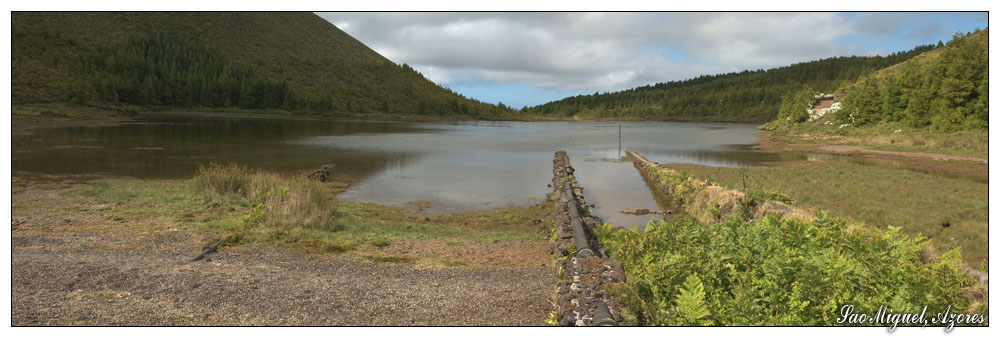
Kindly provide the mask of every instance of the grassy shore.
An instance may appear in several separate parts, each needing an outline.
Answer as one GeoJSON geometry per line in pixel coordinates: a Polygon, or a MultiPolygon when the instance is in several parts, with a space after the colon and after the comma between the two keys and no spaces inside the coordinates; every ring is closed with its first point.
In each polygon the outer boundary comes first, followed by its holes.
{"type": "MultiPolygon", "coordinates": [[[[831,145],[853,145],[875,150],[921,153],[928,153],[988,159],[988,130],[971,130],[955,132],[935,132],[908,127],[896,124],[883,123],[869,126],[845,128],[839,128],[835,125],[807,124],[766,133],[766,140],[787,146],[792,145],[809,149],[831,145]]],[[[764,129],[774,129],[765,125],[764,129]]]]}
{"type": "MultiPolygon", "coordinates": [[[[324,183],[305,179],[303,175],[283,175],[232,166],[206,166],[194,179],[162,180],[115,179],[80,182],[56,180],[41,184],[15,177],[13,187],[14,194],[43,190],[65,190],[61,197],[70,199],[74,204],[88,206],[83,210],[62,210],[67,215],[83,212],[84,216],[99,217],[96,221],[81,222],[75,231],[98,232],[127,232],[150,236],[181,230],[203,234],[205,247],[219,239],[224,239],[223,250],[248,243],[293,247],[317,254],[331,254],[381,263],[404,263],[423,268],[513,266],[538,266],[549,264],[547,234],[549,206],[546,201],[530,207],[508,207],[479,212],[429,216],[417,215],[419,207],[410,208],[340,201],[334,197],[348,186],[341,181],[324,183]]],[[[13,208],[20,203],[61,203],[56,200],[33,200],[18,197],[13,208]]]]}
{"type": "MultiPolygon", "coordinates": [[[[877,227],[898,226],[911,235],[922,234],[932,239],[932,246],[940,253],[959,246],[972,267],[987,270],[988,240],[985,235],[988,231],[988,164],[964,160],[938,160],[915,156],[855,153],[851,158],[838,157],[809,161],[782,162],[766,167],[740,168],[722,168],[677,164],[667,165],[674,169],[687,172],[693,176],[708,179],[730,188],[742,189],[741,172],[745,173],[752,187],[772,189],[788,194],[799,206],[823,209],[838,217],[846,217],[877,227]]],[[[811,138],[805,139],[795,135],[777,134],[765,141],[763,151],[786,152],[815,152],[826,155],[821,146],[837,144],[845,139],[811,138]]],[[[901,146],[892,149],[902,152],[913,152],[929,149],[942,150],[944,142],[935,141],[921,146],[901,146]]],[[[962,147],[962,154],[985,158],[987,154],[970,147],[962,147]]],[[[854,144],[870,146],[873,139],[881,139],[874,137],[854,144]]],[[[924,136],[907,134],[899,137],[913,140],[924,136]]],[[[957,134],[939,139],[960,138],[957,134]]],[[[975,140],[967,140],[968,144],[976,144],[975,140]]]]}

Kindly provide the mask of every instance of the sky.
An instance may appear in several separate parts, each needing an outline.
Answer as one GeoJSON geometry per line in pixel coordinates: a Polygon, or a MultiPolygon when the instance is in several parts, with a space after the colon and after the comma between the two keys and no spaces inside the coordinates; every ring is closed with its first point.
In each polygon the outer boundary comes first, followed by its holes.
{"type": "Polygon", "coordinates": [[[406,63],[434,82],[469,97],[492,103],[502,102],[511,107],[533,106],[574,95],[616,91],[655,83],[750,69],[765,69],[836,56],[881,55],[911,49],[917,45],[946,42],[957,32],[968,32],[988,26],[987,13],[843,13],[821,12],[797,13],[620,13],[478,13],[456,12],[434,13],[348,13],[335,12],[318,14],[385,57],[397,63],[406,63]]]}

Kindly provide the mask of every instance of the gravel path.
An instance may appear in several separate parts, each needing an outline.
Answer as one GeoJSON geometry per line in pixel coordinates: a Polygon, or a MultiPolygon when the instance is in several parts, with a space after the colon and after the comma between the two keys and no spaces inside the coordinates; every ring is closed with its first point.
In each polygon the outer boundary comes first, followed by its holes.
{"type": "Polygon", "coordinates": [[[369,262],[328,256],[316,256],[296,250],[259,246],[242,246],[225,250],[201,261],[182,265],[200,247],[199,236],[182,232],[157,236],[131,236],[112,233],[91,233],[19,231],[15,228],[12,234],[12,325],[430,325],[542,325],[552,307],[549,300],[556,284],[551,267],[508,269],[417,269],[407,265],[380,266],[369,262]]]}

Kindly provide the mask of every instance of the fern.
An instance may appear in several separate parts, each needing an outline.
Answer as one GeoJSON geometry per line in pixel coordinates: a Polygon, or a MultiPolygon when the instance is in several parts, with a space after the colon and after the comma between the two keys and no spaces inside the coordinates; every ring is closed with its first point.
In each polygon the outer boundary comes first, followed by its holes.
{"type": "Polygon", "coordinates": [[[551,311],[549,314],[548,318],[544,321],[545,323],[551,326],[558,326],[559,322],[556,318],[556,311],[551,311]]]}
{"type": "Polygon", "coordinates": [[[901,233],[899,228],[877,229],[848,223],[844,219],[821,216],[819,220],[811,222],[768,217],[747,222],[735,216],[722,223],[705,225],[689,220],[674,222],[656,220],[649,223],[643,232],[635,228],[622,230],[606,225],[595,226],[595,231],[608,253],[623,262],[629,287],[640,301],[631,303],[629,310],[642,316],[640,323],[650,325],[836,325],[840,307],[846,304],[854,305],[858,312],[872,312],[887,304],[900,311],[927,308],[928,313],[939,312],[950,306],[952,313],[973,311],[987,316],[988,303],[970,302],[967,288],[975,283],[962,272],[962,257],[958,249],[929,260],[920,258],[929,242],[923,236],[911,237],[901,233]]]}
{"type": "Polygon", "coordinates": [[[692,274],[687,277],[680,290],[680,294],[676,298],[676,308],[683,322],[689,325],[711,325],[711,320],[702,319],[710,314],[707,306],[705,303],[705,295],[703,283],[697,274],[692,274]]]}

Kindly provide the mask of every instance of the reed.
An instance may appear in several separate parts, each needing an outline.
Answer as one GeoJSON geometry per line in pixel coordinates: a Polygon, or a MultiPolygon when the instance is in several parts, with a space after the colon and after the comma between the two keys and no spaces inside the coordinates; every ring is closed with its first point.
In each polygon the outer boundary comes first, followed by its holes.
{"type": "Polygon", "coordinates": [[[336,217],[336,204],[331,194],[323,187],[322,183],[299,177],[268,172],[239,165],[208,164],[199,168],[196,182],[201,188],[206,202],[222,202],[253,206],[257,215],[248,216],[248,226],[264,226],[288,228],[300,228],[330,231],[336,217]]]}

